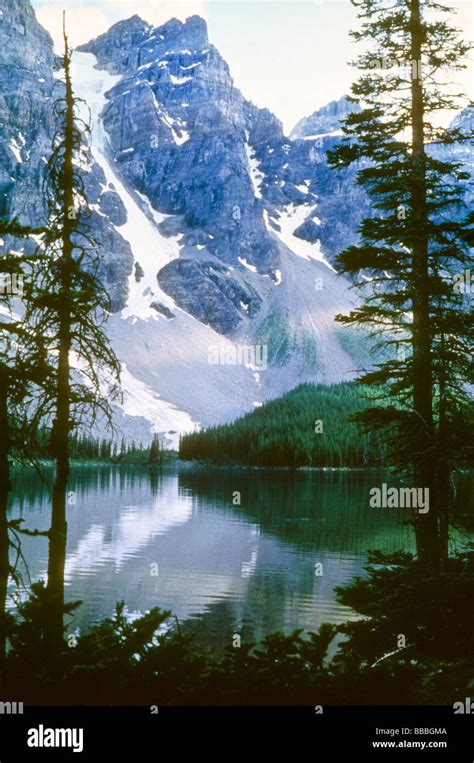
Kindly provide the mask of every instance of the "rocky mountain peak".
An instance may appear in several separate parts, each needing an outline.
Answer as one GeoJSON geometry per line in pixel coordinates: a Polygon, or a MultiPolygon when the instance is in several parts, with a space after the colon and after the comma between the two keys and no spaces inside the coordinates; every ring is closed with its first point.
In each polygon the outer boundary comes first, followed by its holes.
{"type": "Polygon", "coordinates": [[[350,113],[359,110],[357,106],[349,101],[347,96],[342,96],[340,99],[332,101],[309,116],[302,119],[296,124],[291,133],[291,138],[296,139],[305,138],[312,135],[326,135],[340,130],[343,119],[350,113]]]}
{"type": "Polygon", "coordinates": [[[191,16],[184,23],[174,18],[159,27],[154,27],[136,15],[128,19],[117,22],[105,33],[78,48],[79,51],[95,54],[98,64],[114,74],[123,73],[159,60],[166,54],[188,53],[188,55],[204,49],[209,45],[206,21],[198,16],[191,16]]]}
{"type": "Polygon", "coordinates": [[[468,106],[459,113],[452,121],[451,126],[453,128],[461,129],[467,131],[474,131],[474,107],[468,106]]]}
{"type": "Polygon", "coordinates": [[[7,16],[11,19],[16,17],[20,14],[35,18],[35,14],[32,6],[30,0],[3,0],[0,2],[0,6],[3,16],[7,16]]]}
{"type": "Polygon", "coordinates": [[[39,71],[38,76],[42,76],[46,69],[51,69],[53,58],[51,35],[38,23],[32,6],[29,0],[0,0],[0,32],[1,62],[3,66],[18,64],[19,56],[24,56],[22,66],[27,69],[32,69],[36,66],[39,71]]]}

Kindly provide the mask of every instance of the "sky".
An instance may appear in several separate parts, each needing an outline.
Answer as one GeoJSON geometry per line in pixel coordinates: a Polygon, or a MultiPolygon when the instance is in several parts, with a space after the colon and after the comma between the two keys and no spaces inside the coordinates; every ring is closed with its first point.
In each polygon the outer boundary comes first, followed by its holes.
{"type": "MultiPolygon", "coordinates": [[[[206,19],[211,43],[215,45],[228,63],[236,85],[246,97],[261,107],[269,107],[282,121],[286,132],[290,131],[299,119],[310,114],[318,108],[348,92],[356,73],[349,65],[360,49],[349,37],[349,30],[355,26],[355,12],[349,0],[171,0],[31,0],[38,18],[59,45],[63,10],[67,10],[69,35],[73,46],[87,41],[107,30],[113,23],[136,14],[157,26],[173,17],[183,20],[196,13],[206,19]]],[[[465,37],[474,39],[474,0],[449,0],[449,4],[458,9],[456,24],[463,29],[465,37]]],[[[460,83],[474,100],[474,65],[460,77],[460,83]]]]}

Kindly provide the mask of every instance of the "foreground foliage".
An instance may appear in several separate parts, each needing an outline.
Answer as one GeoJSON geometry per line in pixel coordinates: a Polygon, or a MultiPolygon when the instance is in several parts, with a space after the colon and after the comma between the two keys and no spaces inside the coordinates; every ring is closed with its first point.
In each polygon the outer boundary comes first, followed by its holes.
{"type": "MultiPolygon", "coordinates": [[[[19,607],[19,618],[10,620],[10,650],[5,664],[4,696],[18,697],[29,704],[149,705],[292,704],[451,704],[469,695],[474,681],[474,640],[469,603],[474,594],[474,553],[470,549],[449,559],[448,571],[435,579],[426,573],[412,556],[403,552],[387,556],[374,552],[369,556],[368,576],[338,591],[338,599],[356,610],[363,618],[337,626],[324,623],[317,633],[270,634],[260,644],[243,643],[240,648],[227,648],[223,654],[210,656],[197,645],[193,635],[183,634],[169,612],[154,609],[130,623],[122,603],[118,604],[114,615],[64,647],[60,656],[52,655],[45,634],[49,615],[48,594],[41,583],[34,584],[31,597],[19,607]],[[340,639],[338,651],[330,661],[327,655],[334,638],[340,639]],[[405,636],[406,646],[398,647],[400,633],[405,636]]],[[[71,614],[80,603],[68,604],[66,614],[71,614]]]]}

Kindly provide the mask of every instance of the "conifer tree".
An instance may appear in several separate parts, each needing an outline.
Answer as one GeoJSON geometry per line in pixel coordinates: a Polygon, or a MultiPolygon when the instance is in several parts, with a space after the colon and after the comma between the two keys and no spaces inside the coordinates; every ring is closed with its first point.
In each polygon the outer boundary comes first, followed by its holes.
{"type": "Polygon", "coordinates": [[[64,587],[64,572],[67,534],[66,503],[70,456],[69,447],[71,433],[82,424],[93,422],[98,415],[110,422],[110,403],[117,391],[116,382],[119,376],[119,364],[108,342],[103,327],[109,305],[108,296],[97,278],[98,249],[90,234],[90,212],[84,185],[84,174],[88,165],[88,126],[77,116],[78,100],[74,96],[71,78],[71,51],[64,27],[63,94],[55,103],[57,126],[44,189],[48,206],[47,232],[45,239],[46,266],[42,262],[34,276],[33,296],[27,307],[26,319],[42,337],[49,356],[54,358],[53,371],[48,387],[34,403],[52,422],[51,448],[55,462],[51,525],[49,533],[48,592],[51,614],[48,638],[55,649],[60,648],[63,637],[64,587]],[[75,358],[75,369],[70,363],[75,358]]]}
{"type": "Polygon", "coordinates": [[[158,435],[155,433],[153,436],[152,442],[150,448],[149,456],[149,460],[151,464],[157,464],[159,459],[159,446],[158,435]]]}
{"type": "Polygon", "coordinates": [[[469,436],[465,418],[470,408],[466,385],[473,377],[471,356],[473,333],[472,309],[453,288],[454,276],[468,267],[473,239],[472,215],[468,215],[468,172],[450,153],[451,146],[472,139],[472,131],[439,126],[438,112],[448,109],[459,109],[465,102],[453,86],[445,83],[447,71],[465,69],[469,48],[447,17],[451,11],[434,0],[353,0],[361,24],[352,37],[368,46],[355,64],[363,72],[352,88],[351,100],[361,107],[345,119],[345,140],[329,154],[329,163],[336,167],[358,166],[358,181],[370,194],[374,212],[360,224],[360,243],[339,254],[339,265],[363,287],[364,303],[340,321],[373,329],[393,352],[360,379],[390,396],[392,404],[362,412],[359,417],[369,430],[390,425],[392,453],[414,485],[430,489],[430,511],[414,518],[418,558],[435,572],[442,569],[448,555],[448,514],[451,501],[450,479],[457,463],[465,456],[469,436]],[[372,280],[357,279],[361,272],[372,280]],[[395,357],[396,347],[403,351],[395,357]]]}

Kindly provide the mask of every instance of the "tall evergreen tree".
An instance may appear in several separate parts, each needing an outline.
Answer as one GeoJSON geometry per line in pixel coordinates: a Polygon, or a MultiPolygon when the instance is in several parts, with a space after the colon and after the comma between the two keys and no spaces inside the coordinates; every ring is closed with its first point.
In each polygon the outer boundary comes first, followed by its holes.
{"type": "Polygon", "coordinates": [[[109,399],[113,399],[119,374],[119,364],[105,336],[103,325],[109,304],[107,295],[97,278],[98,252],[89,230],[90,212],[84,186],[84,175],[89,157],[87,148],[88,126],[77,116],[78,102],[74,95],[71,77],[71,52],[64,28],[64,94],[55,103],[57,126],[45,184],[45,191],[48,207],[48,220],[45,247],[46,266],[42,263],[35,273],[33,297],[27,308],[27,320],[43,338],[49,355],[55,359],[52,377],[40,400],[34,401],[52,421],[51,446],[56,468],[53,488],[51,528],[49,534],[48,589],[51,611],[49,640],[58,649],[63,637],[64,584],[67,533],[66,501],[70,456],[69,450],[70,434],[82,423],[100,414],[110,421],[109,399]],[[76,369],[70,363],[74,356],[76,369]]]}
{"type": "Polygon", "coordinates": [[[361,107],[345,119],[345,140],[329,154],[329,163],[338,168],[358,163],[358,182],[366,188],[373,201],[373,214],[360,224],[361,243],[342,252],[338,259],[343,271],[357,278],[361,271],[372,280],[364,283],[364,304],[339,320],[367,327],[382,336],[385,346],[405,348],[403,354],[380,362],[360,380],[376,386],[393,399],[393,405],[362,412],[360,417],[369,429],[390,424],[395,435],[391,443],[399,464],[416,484],[430,489],[430,512],[416,515],[414,519],[418,557],[429,567],[438,572],[447,558],[450,478],[463,449],[458,440],[462,431],[467,439],[466,413],[469,409],[466,382],[472,381],[473,312],[453,287],[453,275],[466,270],[473,241],[472,217],[468,213],[466,198],[469,177],[464,167],[448,151],[454,144],[473,138],[458,128],[441,128],[436,116],[442,110],[459,108],[463,100],[446,81],[446,71],[465,69],[469,48],[445,15],[451,11],[433,0],[353,0],[361,24],[352,37],[369,45],[355,65],[364,72],[353,86],[351,100],[361,107]]]}

